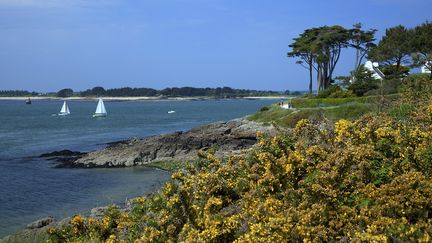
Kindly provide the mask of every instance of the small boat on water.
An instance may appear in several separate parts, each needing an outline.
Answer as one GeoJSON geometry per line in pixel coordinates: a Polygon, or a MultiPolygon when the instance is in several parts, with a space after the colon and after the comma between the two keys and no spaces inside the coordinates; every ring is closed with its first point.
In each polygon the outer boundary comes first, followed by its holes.
{"type": "Polygon", "coordinates": [[[103,117],[107,116],[107,114],[102,98],[99,98],[97,107],[95,113],[94,112],[93,117],[103,117]]]}
{"type": "Polygon", "coordinates": [[[65,116],[70,114],[70,111],[68,106],[65,100],[64,102],[60,112],[57,114],[60,116],[65,116]]]}
{"type": "Polygon", "coordinates": [[[175,113],[175,111],[173,110],[171,110],[166,113],[170,114],[175,113]]]}
{"type": "Polygon", "coordinates": [[[25,102],[27,104],[31,104],[31,99],[29,98],[27,98],[25,102]]]}

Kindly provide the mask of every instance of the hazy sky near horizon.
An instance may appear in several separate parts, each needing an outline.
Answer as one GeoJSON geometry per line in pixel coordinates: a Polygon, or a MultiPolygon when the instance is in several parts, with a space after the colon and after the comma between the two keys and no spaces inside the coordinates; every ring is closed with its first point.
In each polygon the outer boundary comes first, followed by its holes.
{"type": "MultiPolygon", "coordinates": [[[[268,1],[258,0],[0,0],[0,90],[15,89],[42,91],[55,91],[67,87],[76,90],[82,90],[96,86],[109,88],[129,86],[158,88],[190,86],[205,87],[230,86],[230,87],[266,90],[307,90],[308,72],[285,55],[292,40],[307,28],[325,25],[340,25],[350,28],[353,23],[361,22],[364,28],[376,28],[378,37],[382,36],[386,28],[401,24],[410,28],[431,18],[432,0],[372,0],[354,1],[332,0],[289,1],[283,0],[268,1]]],[[[354,64],[353,51],[344,50],[335,75],[346,75],[354,64]]]]}

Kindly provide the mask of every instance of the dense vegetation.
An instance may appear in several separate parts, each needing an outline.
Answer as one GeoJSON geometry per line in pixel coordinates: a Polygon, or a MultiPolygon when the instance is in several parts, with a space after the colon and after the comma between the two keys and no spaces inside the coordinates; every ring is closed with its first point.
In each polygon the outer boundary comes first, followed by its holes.
{"type": "MultiPolygon", "coordinates": [[[[353,25],[353,29],[347,29],[341,26],[325,26],[308,29],[294,39],[293,43],[289,45],[292,51],[288,52],[288,57],[293,57],[298,59],[297,63],[300,64],[309,71],[309,93],[313,94],[313,77],[316,72],[316,89],[318,94],[339,85],[344,89],[352,90],[352,95],[362,96],[369,91],[376,90],[379,86],[385,84],[376,82],[375,78],[363,68],[362,61],[365,57],[374,62],[378,62],[386,80],[393,84],[397,84],[397,80],[407,75],[411,67],[420,67],[424,66],[426,70],[432,71],[432,23],[426,22],[411,29],[400,25],[387,29],[381,40],[376,45],[374,42],[375,29],[365,30],[361,29],[362,25],[360,23],[353,25]],[[348,77],[333,78],[333,73],[338,62],[342,49],[351,47],[356,50],[354,69],[348,77]],[[343,79],[342,85],[336,83],[334,79],[343,79]]],[[[340,95],[345,96],[349,95],[349,93],[339,92],[340,95]]],[[[432,73],[428,76],[432,81],[432,73]]]]}
{"type": "Polygon", "coordinates": [[[132,241],[138,238],[145,242],[180,241],[196,242],[207,241],[267,242],[300,241],[429,241],[432,234],[432,125],[432,85],[427,78],[405,79],[404,90],[389,112],[365,115],[353,121],[342,119],[334,123],[321,121],[317,123],[306,119],[300,120],[293,130],[271,138],[261,134],[256,148],[239,155],[224,159],[216,158],[212,152],[199,154],[200,159],[185,166],[172,175],[172,179],[159,191],[150,196],[135,199],[131,213],[121,212],[113,206],[101,219],[84,217],[80,215],[73,217],[69,225],[62,228],[50,228],[48,232],[52,241],[96,241],[115,242],[121,240],[132,241]]]}

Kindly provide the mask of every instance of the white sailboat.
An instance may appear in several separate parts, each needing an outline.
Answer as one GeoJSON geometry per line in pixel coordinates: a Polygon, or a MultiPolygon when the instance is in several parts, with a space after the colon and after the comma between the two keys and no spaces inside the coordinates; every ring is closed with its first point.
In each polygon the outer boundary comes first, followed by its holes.
{"type": "Polygon", "coordinates": [[[64,102],[60,112],[57,114],[60,116],[65,116],[70,114],[70,111],[68,106],[65,100],[64,102]]]}
{"type": "Polygon", "coordinates": [[[94,112],[93,117],[105,117],[107,114],[102,98],[99,98],[97,107],[95,113],[94,112]]]}

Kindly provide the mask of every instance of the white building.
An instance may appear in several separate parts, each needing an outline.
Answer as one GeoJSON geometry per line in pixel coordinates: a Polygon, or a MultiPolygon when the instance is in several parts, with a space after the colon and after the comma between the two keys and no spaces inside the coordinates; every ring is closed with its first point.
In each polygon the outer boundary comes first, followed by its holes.
{"type": "Polygon", "coordinates": [[[378,69],[379,65],[377,62],[365,61],[367,62],[363,66],[374,74],[372,75],[374,78],[379,80],[384,79],[385,75],[378,69]]]}
{"type": "Polygon", "coordinates": [[[431,72],[432,71],[427,68],[426,69],[426,65],[423,65],[421,68],[421,73],[425,73],[430,74],[431,72]]]}

